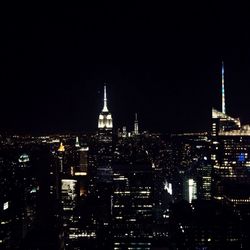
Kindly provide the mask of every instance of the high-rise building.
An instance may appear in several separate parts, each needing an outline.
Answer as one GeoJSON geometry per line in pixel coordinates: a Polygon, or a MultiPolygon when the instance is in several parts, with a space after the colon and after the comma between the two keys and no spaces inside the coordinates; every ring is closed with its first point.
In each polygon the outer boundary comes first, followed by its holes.
{"type": "Polygon", "coordinates": [[[98,126],[99,140],[102,141],[106,142],[107,141],[112,141],[112,133],[113,125],[112,116],[108,109],[107,102],[107,97],[106,84],[104,84],[104,97],[103,102],[104,100],[103,107],[103,108],[100,114],[99,113],[98,126]]]}
{"type": "Polygon", "coordinates": [[[189,178],[184,181],[184,199],[188,201],[190,203],[192,203],[193,200],[197,199],[197,184],[195,180],[191,178],[189,178]]]}
{"type": "Polygon", "coordinates": [[[98,150],[97,163],[97,175],[96,175],[98,182],[110,182],[112,178],[112,169],[111,165],[112,161],[113,145],[112,146],[113,138],[113,125],[111,113],[109,111],[107,105],[107,99],[106,84],[104,84],[104,102],[102,111],[99,116],[98,125],[98,141],[97,146],[98,150]]]}
{"type": "Polygon", "coordinates": [[[19,156],[18,161],[16,160],[18,152],[14,149],[10,158],[2,152],[0,152],[0,186],[1,190],[0,199],[0,249],[18,249],[27,236],[33,228],[35,224],[35,220],[37,219],[38,205],[38,196],[39,188],[36,175],[34,170],[35,166],[34,161],[31,162],[30,155],[24,153],[19,156]]]}
{"type": "Polygon", "coordinates": [[[87,175],[88,167],[88,154],[89,148],[87,147],[82,147],[77,150],[77,154],[78,158],[77,165],[74,170],[74,175],[77,176],[83,176],[87,175]]]}
{"type": "Polygon", "coordinates": [[[138,124],[137,113],[135,113],[134,129],[134,135],[139,135],[139,128],[138,124]]]}
{"type": "Polygon", "coordinates": [[[77,155],[77,160],[76,164],[77,164],[74,169],[74,175],[77,179],[78,184],[79,188],[79,192],[80,196],[86,196],[87,194],[88,172],[88,155],[89,147],[82,147],[78,149],[76,153],[77,155]]]}
{"type": "Polygon", "coordinates": [[[246,183],[250,184],[249,180],[250,158],[250,125],[241,126],[239,119],[233,118],[219,111],[213,110],[212,119],[213,121],[212,126],[212,146],[211,159],[213,163],[213,197],[219,200],[223,200],[227,197],[226,192],[227,187],[234,185],[238,185],[241,183],[246,183]]]}
{"type": "Polygon", "coordinates": [[[64,168],[64,164],[63,160],[64,156],[65,148],[62,142],[61,142],[59,147],[58,150],[58,157],[60,164],[60,171],[62,174],[65,170],[64,168]]]}
{"type": "Polygon", "coordinates": [[[184,199],[188,201],[196,199],[203,200],[209,200],[211,197],[211,163],[209,159],[210,145],[210,141],[207,133],[184,133],[182,134],[172,135],[171,142],[172,142],[173,152],[174,169],[178,169],[174,172],[173,187],[174,200],[176,201],[184,199]],[[195,189],[195,195],[190,195],[195,189]],[[192,189],[191,193],[189,191],[192,189]]]}
{"type": "Polygon", "coordinates": [[[152,230],[153,216],[153,182],[152,167],[150,163],[142,162],[135,162],[130,164],[114,165],[114,171],[113,186],[114,186],[112,202],[113,232],[113,245],[114,249],[150,249],[151,247],[153,234],[152,230]]]}
{"type": "Polygon", "coordinates": [[[250,177],[249,173],[250,167],[250,125],[242,126],[239,118],[234,118],[226,114],[224,82],[224,65],[222,65],[222,112],[212,108],[212,125],[211,140],[211,159],[213,166],[212,184],[213,199],[224,201],[227,200],[238,203],[245,202],[250,202],[248,195],[247,193],[244,199],[245,190],[241,189],[242,185],[250,185],[250,177]],[[234,191],[238,189],[238,193],[234,191]]]}

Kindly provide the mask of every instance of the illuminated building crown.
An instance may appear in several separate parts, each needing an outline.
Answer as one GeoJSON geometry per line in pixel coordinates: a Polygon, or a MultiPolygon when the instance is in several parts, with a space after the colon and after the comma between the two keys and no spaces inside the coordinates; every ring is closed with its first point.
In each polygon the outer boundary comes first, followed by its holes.
{"type": "Polygon", "coordinates": [[[65,150],[65,148],[62,142],[61,142],[59,147],[58,150],[60,152],[64,152],[65,150]]]}
{"type": "Polygon", "coordinates": [[[102,111],[99,116],[98,123],[98,128],[101,129],[112,129],[113,127],[112,116],[108,109],[107,104],[107,99],[106,86],[104,83],[104,103],[102,111]]]}

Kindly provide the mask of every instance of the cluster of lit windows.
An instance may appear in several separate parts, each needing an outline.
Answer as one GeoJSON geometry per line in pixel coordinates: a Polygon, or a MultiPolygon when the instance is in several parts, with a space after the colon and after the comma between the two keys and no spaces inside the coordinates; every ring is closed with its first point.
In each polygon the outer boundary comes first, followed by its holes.
{"type": "Polygon", "coordinates": [[[116,181],[123,180],[127,180],[129,179],[123,176],[118,176],[120,177],[114,177],[113,180],[116,181]]]}
{"type": "Polygon", "coordinates": [[[211,160],[216,160],[216,155],[214,154],[211,155],[211,160]]]}
{"type": "Polygon", "coordinates": [[[69,235],[69,239],[73,239],[86,238],[94,238],[95,240],[96,236],[96,233],[92,231],[93,232],[89,232],[75,233],[70,233],[69,235]]]}
{"type": "Polygon", "coordinates": [[[114,194],[130,194],[130,191],[115,191],[114,194]]]}
{"type": "Polygon", "coordinates": [[[214,196],[214,199],[218,200],[222,200],[225,199],[221,196],[214,196]]]}
{"type": "Polygon", "coordinates": [[[118,205],[114,205],[114,208],[124,208],[124,205],[120,205],[122,204],[118,205]]]}
{"type": "Polygon", "coordinates": [[[141,249],[146,250],[150,250],[151,248],[151,243],[149,242],[130,242],[129,244],[124,242],[125,243],[121,242],[114,242],[114,250],[124,249],[124,247],[125,247],[130,250],[136,250],[134,249],[138,250],[141,249]]]}
{"type": "Polygon", "coordinates": [[[250,203],[250,199],[229,199],[230,201],[236,204],[241,204],[250,203]]]}
{"type": "Polygon", "coordinates": [[[9,220],[5,221],[1,221],[1,225],[9,224],[11,221],[12,220],[9,220]]]}

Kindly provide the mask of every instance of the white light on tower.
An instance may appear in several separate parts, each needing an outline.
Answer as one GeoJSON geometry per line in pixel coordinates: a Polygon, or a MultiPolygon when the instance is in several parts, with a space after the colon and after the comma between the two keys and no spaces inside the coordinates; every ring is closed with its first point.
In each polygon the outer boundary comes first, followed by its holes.
{"type": "Polygon", "coordinates": [[[172,185],[173,184],[169,183],[166,181],[164,184],[164,190],[166,190],[171,196],[173,194],[172,185]]]}
{"type": "Polygon", "coordinates": [[[3,210],[7,210],[9,207],[9,202],[5,202],[3,205],[3,210]]]}
{"type": "Polygon", "coordinates": [[[111,114],[108,109],[107,104],[107,95],[106,84],[104,84],[104,92],[103,107],[102,111],[99,116],[98,123],[98,128],[101,129],[105,128],[108,129],[112,129],[113,127],[112,117],[111,114]]]}
{"type": "Polygon", "coordinates": [[[225,93],[224,78],[224,62],[222,62],[222,113],[226,114],[224,113],[226,113],[225,102],[225,93]]]}
{"type": "Polygon", "coordinates": [[[138,121],[137,117],[137,113],[135,113],[135,117],[134,126],[134,134],[137,135],[139,134],[138,121]]]}
{"type": "Polygon", "coordinates": [[[190,204],[194,198],[195,199],[197,198],[196,195],[196,182],[192,179],[188,179],[188,200],[190,204]]]}

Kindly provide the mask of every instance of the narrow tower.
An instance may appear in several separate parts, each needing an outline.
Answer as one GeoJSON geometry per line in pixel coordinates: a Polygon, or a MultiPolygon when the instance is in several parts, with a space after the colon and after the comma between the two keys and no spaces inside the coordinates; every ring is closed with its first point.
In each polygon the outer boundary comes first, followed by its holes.
{"type": "Polygon", "coordinates": [[[107,97],[106,84],[104,84],[104,91],[103,108],[99,116],[98,123],[98,129],[112,130],[113,126],[111,113],[109,111],[107,105],[107,97]]]}
{"type": "Polygon", "coordinates": [[[222,113],[226,114],[225,99],[225,94],[224,79],[224,63],[222,60],[222,113]]]}
{"type": "Polygon", "coordinates": [[[103,107],[102,112],[108,112],[107,103],[107,97],[106,88],[106,84],[104,84],[104,103],[103,107]]]}
{"type": "Polygon", "coordinates": [[[137,135],[139,134],[138,124],[137,113],[135,113],[135,117],[134,126],[134,134],[137,135]]]}
{"type": "Polygon", "coordinates": [[[75,147],[79,148],[80,147],[79,138],[80,137],[76,136],[75,147]]]}
{"type": "Polygon", "coordinates": [[[60,172],[63,173],[64,171],[64,156],[65,148],[62,142],[61,142],[59,147],[58,150],[58,157],[60,164],[60,172]]]}

